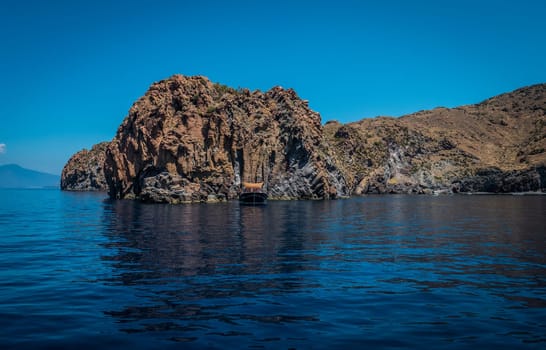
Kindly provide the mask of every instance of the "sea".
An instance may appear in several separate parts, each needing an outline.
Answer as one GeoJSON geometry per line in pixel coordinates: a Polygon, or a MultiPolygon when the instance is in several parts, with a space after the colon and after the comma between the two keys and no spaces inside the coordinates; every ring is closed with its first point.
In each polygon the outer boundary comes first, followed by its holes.
{"type": "Polygon", "coordinates": [[[0,349],[431,349],[546,349],[546,196],[486,195],[383,195],[326,201],[270,201],[264,206],[243,206],[236,201],[214,204],[162,205],[108,199],[104,193],[74,193],[55,190],[0,190],[0,349]]]}

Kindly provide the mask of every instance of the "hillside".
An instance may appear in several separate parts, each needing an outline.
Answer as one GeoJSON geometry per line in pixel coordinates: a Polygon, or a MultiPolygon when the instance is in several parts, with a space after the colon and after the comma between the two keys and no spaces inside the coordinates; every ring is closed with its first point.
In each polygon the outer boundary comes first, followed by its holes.
{"type": "Polygon", "coordinates": [[[477,104],[451,108],[439,108],[415,113],[398,118],[380,117],[344,124],[333,121],[322,126],[320,115],[309,109],[307,102],[299,98],[293,89],[274,88],[266,92],[235,89],[211,82],[205,77],[175,76],[153,84],[143,97],[135,102],[112,141],[76,154],[65,167],[62,184],[64,189],[91,190],[106,184],[112,198],[133,198],[145,201],[170,203],[225,200],[238,197],[242,181],[263,181],[271,197],[275,199],[337,198],[353,194],[383,193],[533,192],[546,190],[546,84],[530,86],[491,98],[477,104]]]}
{"type": "Polygon", "coordinates": [[[12,164],[7,165],[0,165],[0,188],[34,188],[55,187],[59,187],[60,177],[59,176],[23,168],[18,165],[12,164]]]}
{"type": "Polygon", "coordinates": [[[380,117],[343,125],[335,122],[327,123],[325,127],[325,135],[336,151],[336,157],[354,193],[427,193],[433,191],[462,192],[508,192],[537,191],[545,188],[546,142],[546,83],[520,89],[488,99],[478,104],[449,109],[443,108],[419,112],[398,118],[380,117]]]}

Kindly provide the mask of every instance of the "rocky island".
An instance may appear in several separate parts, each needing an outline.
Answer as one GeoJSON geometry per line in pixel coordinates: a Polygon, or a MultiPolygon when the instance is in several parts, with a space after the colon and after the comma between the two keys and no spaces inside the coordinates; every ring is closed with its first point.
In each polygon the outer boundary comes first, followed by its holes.
{"type": "Polygon", "coordinates": [[[452,108],[438,108],[397,118],[377,117],[346,124],[331,121],[322,126],[320,115],[310,109],[307,102],[299,98],[294,90],[276,87],[266,92],[235,89],[212,82],[206,78],[176,75],[154,84],[131,108],[112,141],[78,153],[72,157],[63,170],[61,183],[64,190],[107,190],[111,197],[163,203],[212,202],[238,198],[243,181],[262,181],[271,199],[330,199],[370,193],[406,193],[511,192],[546,191],[546,84],[534,85],[492,98],[478,104],[452,108]]]}

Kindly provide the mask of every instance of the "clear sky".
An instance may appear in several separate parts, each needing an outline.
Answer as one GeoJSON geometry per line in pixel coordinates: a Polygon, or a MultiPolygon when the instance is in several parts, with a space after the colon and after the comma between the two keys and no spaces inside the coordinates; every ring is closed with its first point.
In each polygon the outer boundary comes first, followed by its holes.
{"type": "Polygon", "coordinates": [[[154,82],[176,74],[201,75],[230,86],[266,90],[277,85],[294,88],[325,121],[333,119],[346,122],[379,115],[397,116],[439,106],[451,107],[478,102],[494,95],[528,85],[546,82],[546,0],[433,0],[337,1],[255,0],[240,1],[92,0],[0,0],[0,164],[16,163],[28,168],[59,174],[64,164],[74,152],[112,138],[131,105],[154,82]]]}

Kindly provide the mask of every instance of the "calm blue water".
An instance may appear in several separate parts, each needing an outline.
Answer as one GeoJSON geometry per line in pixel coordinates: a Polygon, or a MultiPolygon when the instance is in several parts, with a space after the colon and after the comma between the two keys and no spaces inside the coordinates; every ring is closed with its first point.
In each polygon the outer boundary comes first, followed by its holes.
{"type": "Polygon", "coordinates": [[[54,190],[0,190],[0,348],[5,349],[76,348],[80,349],[215,348],[259,349],[434,348],[546,349],[546,196],[373,196],[348,200],[312,202],[271,202],[265,207],[241,206],[237,203],[210,205],[145,205],[128,201],[108,201],[103,194],[65,193],[54,190]]]}

